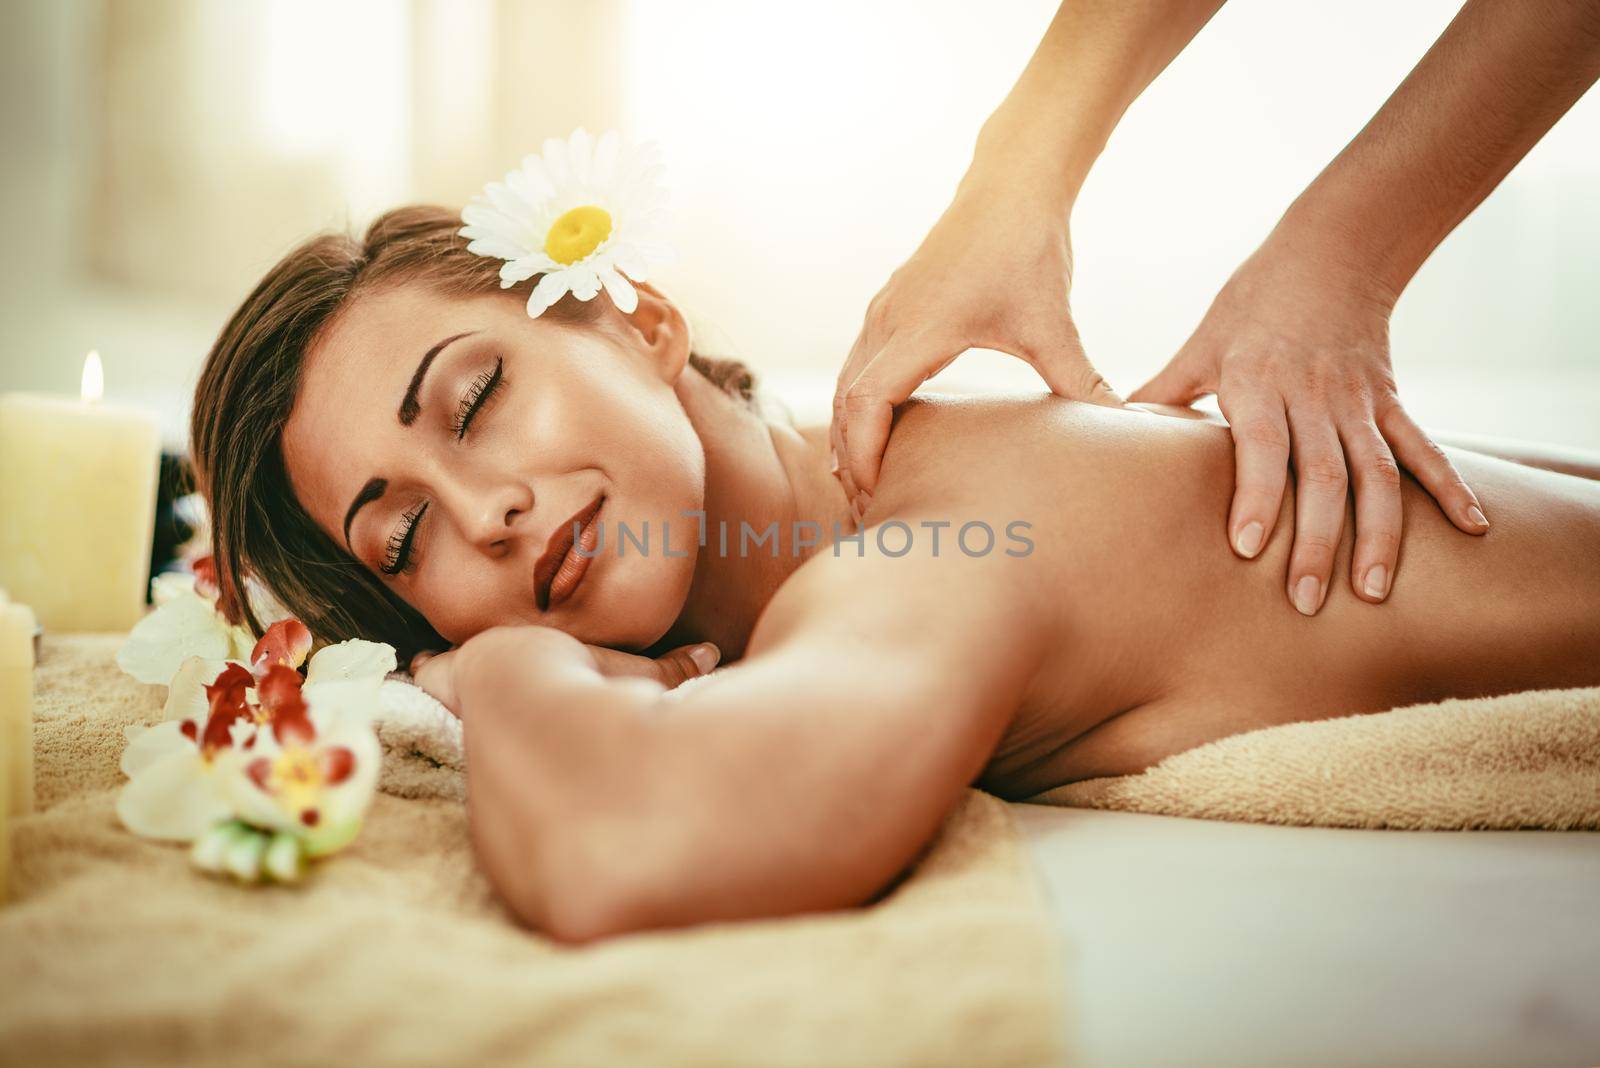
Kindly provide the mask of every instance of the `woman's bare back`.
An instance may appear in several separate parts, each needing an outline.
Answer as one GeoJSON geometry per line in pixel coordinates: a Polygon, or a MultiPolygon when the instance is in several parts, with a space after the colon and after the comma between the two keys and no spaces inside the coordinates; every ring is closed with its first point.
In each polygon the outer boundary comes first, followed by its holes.
{"type": "Polygon", "coordinates": [[[995,595],[1011,597],[1058,649],[1027,687],[1016,717],[985,771],[983,785],[1007,796],[1027,796],[1067,781],[1138,771],[1175,752],[1241,731],[1280,723],[1375,711],[1412,703],[1527,689],[1600,684],[1600,484],[1453,449],[1450,456],[1478,494],[1493,526],[1482,538],[1458,533],[1410,477],[1403,483],[1405,533],[1392,594],[1381,606],[1359,600],[1348,587],[1354,521],[1348,512],[1330,590],[1318,616],[1301,616],[1284,593],[1293,517],[1292,482],[1270,541],[1254,561],[1239,560],[1226,546],[1225,524],[1234,478],[1232,437],[1221,424],[1078,404],[1050,396],[916,399],[900,411],[867,523],[984,519],[997,529],[1024,520],[1035,548],[995,595]]]}

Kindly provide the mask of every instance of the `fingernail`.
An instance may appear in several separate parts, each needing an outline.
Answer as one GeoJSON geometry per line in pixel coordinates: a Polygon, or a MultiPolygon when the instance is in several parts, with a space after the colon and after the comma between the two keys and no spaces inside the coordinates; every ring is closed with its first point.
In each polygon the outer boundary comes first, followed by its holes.
{"type": "Polygon", "coordinates": [[[699,670],[702,675],[708,673],[716,666],[720,659],[720,651],[715,645],[707,643],[694,646],[689,651],[689,656],[699,670]]]}
{"type": "Polygon", "coordinates": [[[1246,558],[1252,558],[1260,551],[1264,527],[1260,522],[1251,522],[1242,528],[1235,536],[1235,545],[1238,552],[1246,558]]]}
{"type": "Polygon", "coordinates": [[[1313,576],[1308,575],[1301,578],[1294,588],[1293,601],[1296,609],[1304,615],[1310,616],[1316,613],[1318,605],[1320,586],[1319,580],[1313,576]]]}
{"type": "Polygon", "coordinates": [[[837,475],[840,469],[840,465],[836,449],[830,448],[830,473],[837,475]]]}
{"type": "Polygon", "coordinates": [[[1385,565],[1379,564],[1369,569],[1367,573],[1364,588],[1367,595],[1376,599],[1382,599],[1386,593],[1387,585],[1387,570],[1385,565]]]}
{"type": "Polygon", "coordinates": [[[1473,524],[1480,527],[1487,527],[1489,524],[1484,514],[1477,505],[1473,505],[1468,508],[1466,515],[1469,521],[1473,524]]]}

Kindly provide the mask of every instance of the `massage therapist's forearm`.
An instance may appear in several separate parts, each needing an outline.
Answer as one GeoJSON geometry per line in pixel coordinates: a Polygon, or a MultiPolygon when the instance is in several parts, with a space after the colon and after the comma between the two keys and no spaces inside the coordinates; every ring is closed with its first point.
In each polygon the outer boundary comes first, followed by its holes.
{"type": "Polygon", "coordinates": [[[1470,0],[1381,110],[1296,201],[1279,225],[1279,235],[1341,261],[1337,266],[1366,277],[1375,288],[1375,296],[1392,304],[1435,247],[1468,215],[1600,75],[1600,0],[1470,0]]]}
{"type": "Polygon", "coordinates": [[[1057,199],[1069,208],[1083,180],[1127,108],[1184,47],[1219,8],[1224,0],[1065,0],[1019,80],[982,129],[968,181],[1033,182],[1037,187],[1032,192],[1057,199]]]}

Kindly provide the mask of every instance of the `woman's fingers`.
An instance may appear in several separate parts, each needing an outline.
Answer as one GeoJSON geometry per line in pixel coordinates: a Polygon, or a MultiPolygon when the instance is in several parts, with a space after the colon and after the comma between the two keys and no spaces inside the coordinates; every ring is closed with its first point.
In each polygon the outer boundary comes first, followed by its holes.
{"type": "Polygon", "coordinates": [[[698,643],[674,649],[657,658],[644,657],[601,646],[589,646],[601,674],[611,678],[645,678],[659,683],[667,689],[671,689],[692,678],[709,673],[720,660],[720,650],[712,643],[698,643]]]}
{"type": "Polygon", "coordinates": [[[1227,421],[1235,444],[1236,483],[1228,524],[1229,543],[1238,555],[1249,560],[1260,554],[1273,532],[1287,484],[1290,442],[1283,401],[1276,392],[1254,383],[1245,388],[1221,391],[1218,402],[1227,421]]]}
{"type": "Polygon", "coordinates": [[[1304,615],[1314,615],[1324,603],[1344,521],[1348,476],[1340,441],[1324,410],[1299,411],[1290,407],[1288,417],[1297,481],[1295,538],[1290,558],[1287,593],[1293,606],[1304,615]]]}
{"type": "Polygon", "coordinates": [[[1414,476],[1435,499],[1446,516],[1462,531],[1471,534],[1482,534],[1488,531],[1489,523],[1475,495],[1445,454],[1411,418],[1397,401],[1378,417],[1378,427],[1399,463],[1414,476]]]}
{"type": "Polygon", "coordinates": [[[420,652],[413,657],[409,667],[415,684],[430,694],[453,714],[459,717],[461,712],[457,691],[455,675],[456,651],[452,649],[444,652],[420,652]]]}
{"type": "Polygon", "coordinates": [[[1400,471],[1390,450],[1370,417],[1350,420],[1340,427],[1339,434],[1347,457],[1355,495],[1355,538],[1350,579],[1352,587],[1357,596],[1375,604],[1384,600],[1394,580],[1403,525],[1400,471]]]}

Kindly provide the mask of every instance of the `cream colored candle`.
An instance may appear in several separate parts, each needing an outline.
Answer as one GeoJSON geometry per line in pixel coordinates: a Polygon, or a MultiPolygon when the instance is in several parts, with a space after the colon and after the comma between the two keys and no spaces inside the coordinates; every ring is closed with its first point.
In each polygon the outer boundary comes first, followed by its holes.
{"type": "Polygon", "coordinates": [[[11,820],[32,811],[34,794],[32,698],[33,644],[34,618],[28,607],[9,602],[4,591],[0,591],[0,901],[8,894],[10,855],[9,833],[11,820]]]}
{"type": "MultiPolygon", "coordinates": [[[[10,863],[11,849],[10,819],[6,804],[0,804],[0,906],[10,898],[10,863]]],[[[0,797],[6,796],[8,789],[9,770],[4,754],[0,752],[0,797]]]]}
{"type": "Polygon", "coordinates": [[[152,413],[100,405],[101,374],[98,356],[92,353],[85,364],[82,400],[17,393],[0,396],[0,583],[18,601],[29,604],[46,631],[114,631],[128,629],[142,616],[148,577],[160,450],[158,421],[152,413]]]}

